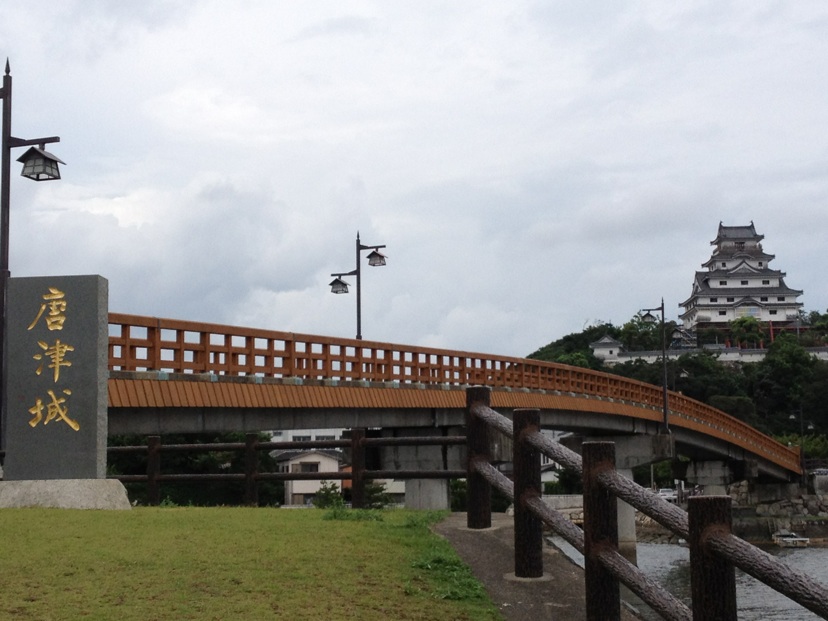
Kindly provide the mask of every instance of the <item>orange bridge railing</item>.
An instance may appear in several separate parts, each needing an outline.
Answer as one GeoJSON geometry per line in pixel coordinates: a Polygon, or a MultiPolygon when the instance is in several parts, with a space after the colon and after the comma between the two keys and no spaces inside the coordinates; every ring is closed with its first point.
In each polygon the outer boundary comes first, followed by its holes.
{"type": "MultiPolygon", "coordinates": [[[[411,384],[473,385],[577,394],[609,400],[630,402],[657,409],[662,408],[662,389],[646,383],[588,369],[529,359],[339,338],[113,313],[109,314],[109,366],[111,370],[136,371],[148,370],[190,374],[244,375],[311,380],[357,380],[411,384]]],[[[795,473],[802,472],[798,449],[785,446],[737,419],[705,404],[671,391],[669,395],[670,423],[716,437],[741,447],[795,473]]]]}

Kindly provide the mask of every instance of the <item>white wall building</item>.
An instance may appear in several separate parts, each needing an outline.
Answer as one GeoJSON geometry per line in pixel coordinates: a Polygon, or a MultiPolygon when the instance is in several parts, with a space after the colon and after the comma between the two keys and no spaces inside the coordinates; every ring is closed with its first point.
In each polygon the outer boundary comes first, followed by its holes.
{"type": "Polygon", "coordinates": [[[709,260],[701,266],[707,270],[696,272],[691,296],[679,305],[685,309],[680,317],[686,330],[697,330],[707,327],[722,327],[731,321],[741,317],[750,316],[764,323],[785,325],[798,319],[802,303],[797,300],[804,292],[790,288],[784,282],[785,273],[770,268],[769,264],[775,257],[764,252],[761,242],[765,236],[756,233],[753,221],[747,226],[724,226],[720,222],[717,237],[711,243],[715,248],[709,260]]]}
{"type": "MultiPolygon", "coordinates": [[[[307,473],[323,473],[327,472],[338,473],[340,468],[340,456],[332,452],[311,450],[307,451],[289,451],[276,457],[280,462],[280,470],[284,472],[307,473]]],[[[299,480],[297,481],[285,481],[285,505],[308,505],[312,503],[313,499],[320,488],[322,481],[318,480],[299,480]]],[[[331,482],[341,489],[339,480],[332,480],[331,482]]]]}

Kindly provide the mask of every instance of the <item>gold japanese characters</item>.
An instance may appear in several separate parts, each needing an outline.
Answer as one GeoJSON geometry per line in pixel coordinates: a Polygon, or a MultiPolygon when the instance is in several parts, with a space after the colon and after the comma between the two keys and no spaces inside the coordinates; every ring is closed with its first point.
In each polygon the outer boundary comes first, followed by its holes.
{"type": "MultiPolygon", "coordinates": [[[[46,390],[46,399],[39,395],[35,400],[35,404],[27,410],[32,417],[28,424],[34,428],[42,422],[44,426],[53,421],[63,422],[76,432],[80,429],[80,424],[69,416],[68,398],[72,393],[72,389],[62,384],[61,369],[73,366],[69,356],[75,350],[74,346],[55,337],[54,341],[40,339],[35,342],[38,350],[32,357],[38,364],[34,371],[37,376],[42,376],[45,367],[51,372],[54,388],[46,390]]],[[[64,292],[54,287],[48,287],[49,292],[42,296],[43,301],[33,321],[27,328],[30,332],[43,320],[49,332],[62,331],[67,318],[67,310],[68,306],[64,292]]]]}

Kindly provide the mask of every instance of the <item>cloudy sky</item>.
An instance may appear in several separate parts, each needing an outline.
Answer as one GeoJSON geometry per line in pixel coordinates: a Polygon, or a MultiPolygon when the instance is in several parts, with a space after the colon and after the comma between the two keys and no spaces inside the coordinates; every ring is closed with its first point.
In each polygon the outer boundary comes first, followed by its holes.
{"type": "Polygon", "coordinates": [[[49,149],[66,162],[62,181],[36,184],[18,177],[15,163],[11,192],[11,275],[100,274],[108,278],[112,311],[351,338],[355,333],[355,295],[331,295],[330,273],[354,270],[356,231],[366,245],[386,244],[387,267],[362,269],[364,339],[521,356],[598,320],[622,324],[643,307],[657,306],[663,296],[671,320],[690,293],[694,273],[709,256],[718,224],[755,224],[791,287],[802,289],[805,310],[828,310],[826,235],[828,231],[828,6],[823,2],[729,2],[383,1],[279,2],[271,0],[61,0],[49,3],[3,2],[0,12],[0,55],[9,57],[14,81],[13,135],[23,138],[61,135],[49,149]]]}

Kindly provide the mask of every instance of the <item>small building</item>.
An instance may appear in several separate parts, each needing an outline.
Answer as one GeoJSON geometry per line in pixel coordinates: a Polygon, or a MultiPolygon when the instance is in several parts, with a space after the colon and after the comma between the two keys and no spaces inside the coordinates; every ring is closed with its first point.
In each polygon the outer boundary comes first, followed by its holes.
{"type": "MultiPolygon", "coordinates": [[[[340,469],[341,455],[340,451],[312,450],[305,451],[285,451],[277,452],[273,455],[278,464],[280,472],[303,473],[338,473],[340,469]]],[[[301,506],[310,505],[322,484],[322,480],[296,480],[294,481],[285,481],[285,505],[301,506]]],[[[340,482],[337,478],[330,481],[340,488],[340,482]]]]}
{"type": "Polygon", "coordinates": [[[611,364],[618,362],[620,354],[624,351],[622,343],[616,339],[608,335],[603,335],[599,340],[589,344],[594,356],[603,362],[611,364]]]}
{"type": "Polygon", "coordinates": [[[742,317],[753,317],[761,322],[781,327],[797,320],[803,304],[797,300],[804,291],[789,288],[784,281],[785,273],[771,268],[770,263],[776,257],[765,252],[762,245],[763,235],[757,233],[752,221],[749,225],[731,226],[719,224],[717,236],[711,243],[715,247],[709,260],[701,265],[706,270],[696,272],[690,297],[679,305],[684,309],[680,316],[684,329],[697,332],[706,328],[725,328],[729,322],[742,317]]]}

